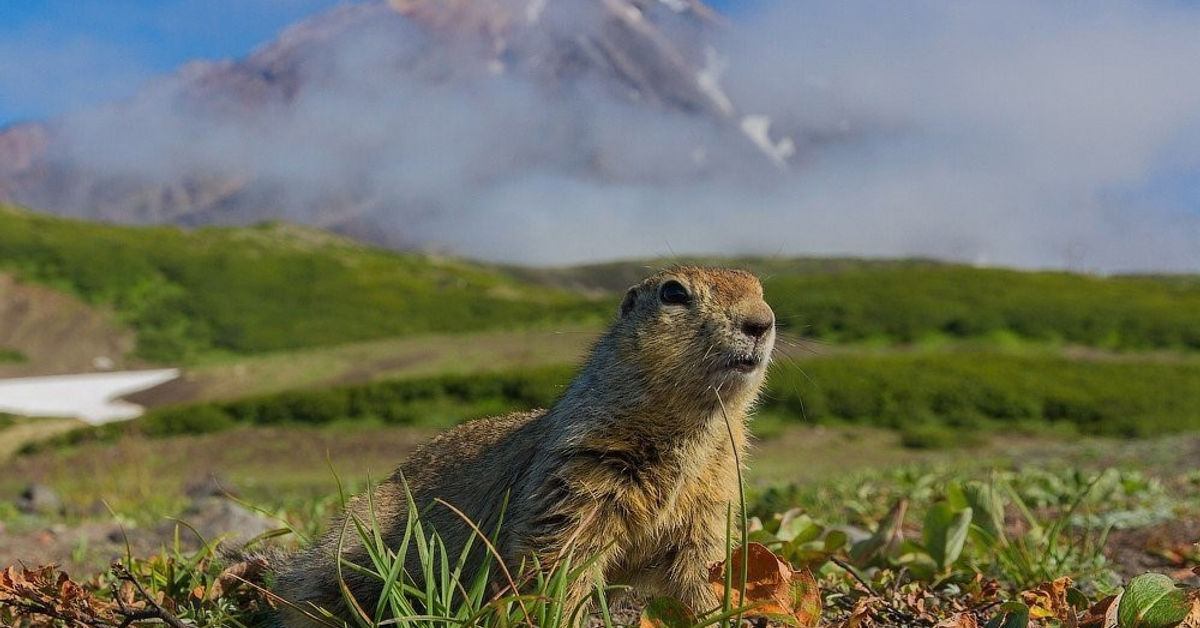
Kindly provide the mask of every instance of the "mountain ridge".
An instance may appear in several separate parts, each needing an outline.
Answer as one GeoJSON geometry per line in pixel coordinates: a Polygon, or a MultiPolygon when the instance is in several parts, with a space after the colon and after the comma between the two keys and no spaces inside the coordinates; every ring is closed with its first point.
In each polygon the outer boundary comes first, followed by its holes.
{"type": "Polygon", "coordinates": [[[293,25],[240,60],[195,61],[148,85],[130,101],[55,120],[17,124],[0,130],[0,199],[57,214],[127,224],[245,224],[287,218],[396,248],[437,248],[420,225],[467,203],[457,188],[490,188],[526,172],[557,169],[570,177],[600,182],[698,180],[710,169],[714,152],[733,151],[729,159],[783,165],[791,148],[787,141],[771,142],[764,118],[741,115],[720,87],[718,56],[705,39],[720,18],[699,0],[568,0],[561,2],[502,0],[374,0],[341,5],[293,25]],[[464,108],[465,117],[481,116],[464,138],[480,146],[451,157],[450,170],[396,184],[393,173],[424,167],[416,152],[456,138],[417,126],[437,114],[421,113],[420,101],[433,99],[464,108]],[[646,115],[648,128],[681,124],[678,139],[696,146],[667,148],[669,159],[652,158],[661,174],[628,165],[624,119],[646,115]],[[600,129],[580,107],[598,98],[615,110],[600,129]],[[548,111],[554,119],[521,121],[511,132],[487,129],[518,115],[542,116],[548,111]],[[545,134],[545,142],[532,139],[506,158],[513,137],[545,134]],[[389,138],[416,134],[412,146],[389,146],[389,138]],[[494,115],[479,111],[498,101],[503,109],[494,115]],[[356,128],[353,117],[377,116],[356,128]]]}

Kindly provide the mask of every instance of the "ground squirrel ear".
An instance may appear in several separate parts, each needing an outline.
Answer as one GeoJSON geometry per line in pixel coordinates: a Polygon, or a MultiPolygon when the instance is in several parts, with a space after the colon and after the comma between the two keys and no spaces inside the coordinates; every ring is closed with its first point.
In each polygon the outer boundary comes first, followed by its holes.
{"type": "Polygon", "coordinates": [[[627,292],[620,306],[619,311],[621,316],[625,316],[633,309],[636,304],[637,296],[636,288],[630,288],[627,292]]]}

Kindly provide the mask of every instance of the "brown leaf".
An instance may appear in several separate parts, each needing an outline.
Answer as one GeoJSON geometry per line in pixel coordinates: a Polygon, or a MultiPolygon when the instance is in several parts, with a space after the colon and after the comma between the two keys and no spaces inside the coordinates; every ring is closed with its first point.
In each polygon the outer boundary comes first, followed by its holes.
{"type": "MultiPolygon", "coordinates": [[[[1177,628],[1200,628],[1200,589],[1192,589],[1189,593],[1187,600],[1190,604],[1190,611],[1183,621],[1179,624],[1177,628]]],[[[1200,570],[1200,566],[1196,569],[1200,570]]]]}
{"type": "Polygon", "coordinates": [[[1113,604],[1117,597],[1116,595],[1110,595],[1097,602],[1087,609],[1084,614],[1079,620],[1078,624],[1080,628],[1104,628],[1105,624],[1105,619],[1109,609],[1113,604]]]}
{"type": "Polygon", "coordinates": [[[849,617],[841,624],[840,628],[864,628],[870,619],[870,604],[874,601],[879,601],[875,598],[863,597],[856,603],[849,617]]]}
{"type": "Polygon", "coordinates": [[[938,622],[934,628],[978,628],[978,624],[975,618],[971,613],[959,613],[951,617],[938,622]]]}
{"type": "Polygon", "coordinates": [[[1042,584],[1035,588],[1021,593],[1022,600],[1030,609],[1030,617],[1035,620],[1049,618],[1057,619],[1067,628],[1075,628],[1077,624],[1077,617],[1067,598],[1067,590],[1073,585],[1073,581],[1067,577],[1062,577],[1051,582],[1042,584]]]}
{"type": "Polygon", "coordinates": [[[656,598],[648,604],[643,609],[639,619],[639,628],[689,628],[697,623],[697,618],[694,612],[686,605],[679,601],[672,598],[656,598]]]}
{"type": "Polygon", "coordinates": [[[791,589],[791,598],[793,606],[792,614],[796,619],[799,626],[809,627],[818,625],[822,610],[822,602],[818,585],[814,576],[808,569],[803,569],[792,574],[791,589]]]}
{"type": "MultiPolygon", "coordinates": [[[[751,543],[744,548],[738,548],[733,551],[729,564],[730,582],[729,598],[733,607],[748,605],[755,607],[750,614],[780,619],[799,626],[815,626],[819,619],[821,608],[820,594],[812,574],[807,570],[793,571],[791,565],[761,544],[751,543]],[[743,561],[745,555],[746,580],[742,583],[743,561]],[[745,593],[745,601],[741,598],[743,589],[745,593]]],[[[726,566],[723,561],[712,565],[709,574],[709,583],[718,597],[725,597],[726,566]]]]}

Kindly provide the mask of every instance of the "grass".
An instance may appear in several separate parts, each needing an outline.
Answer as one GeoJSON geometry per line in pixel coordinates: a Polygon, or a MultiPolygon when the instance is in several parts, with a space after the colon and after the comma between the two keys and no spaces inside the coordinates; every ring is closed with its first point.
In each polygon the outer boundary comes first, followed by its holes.
{"type": "Polygon", "coordinates": [[[27,362],[28,358],[25,354],[18,350],[4,347],[0,347],[0,364],[21,364],[27,362]]]}
{"type": "Polygon", "coordinates": [[[381,380],[534,368],[579,362],[599,330],[596,326],[575,326],[553,330],[535,330],[426,335],[408,338],[388,338],[325,347],[307,348],[253,355],[211,355],[187,369],[186,379],[175,386],[147,395],[144,402],[154,406],[187,402],[229,400],[294,390],[366,383],[381,380]]]}
{"type": "Polygon", "coordinates": [[[191,359],[216,351],[248,353],[432,333],[524,328],[591,321],[610,311],[608,306],[572,293],[533,286],[475,264],[374,248],[311,229],[275,223],[249,228],[206,228],[188,231],[171,227],[129,227],[88,223],[9,209],[0,213],[0,266],[25,280],[44,283],[76,295],[90,303],[112,307],[122,320],[138,332],[138,355],[155,361],[191,359]]]}
{"type": "MultiPolygon", "coordinates": [[[[750,540],[765,543],[795,565],[808,567],[818,575],[830,615],[847,611],[837,605],[856,599],[852,576],[834,560],[850,561],[882,598],[880,612],[914,613],[916,604],[940,617],[953,612],[953,599],[978,605],[991,599],[1021,599],[1019,592],[1064,575],[1072,576],[1085,595],[1094,599],[1121,583],[1103,549],[1103,535],[1117,512],[1147,512],[1164,521],[1200,516],[1200,503],[1187,452],[1197,446],[1196,436],[1149,441],[1014,439],[984,445],[974,456],[903,450],[895,440],[882,445],[871,430],[818,428],[790,431],[759,445],[752,461],[750,540]],[[905,539],[890,549],[862,553],[851,548],[888,529],[905,539]],[[969,534],[948,549],[935,551],[933,544],[954,537],[955,514],[971,507],[969,534]],[[757,472],[764,465],[807,475],[790,487],[757,472]],[[887,526],[888,509],[900,498],[911,504],[905,518],[887,526]],[[999,589],[979,598],[977,575],[998,580],[999,589]],[[847,460],[879,461],[880,467],[845,470],[847,460]],[[811,451],[797,452],[795,442],[813,442],[811,451]],[[889,456],[923,456],[899,463],[889,456]],[[944,518],[930,514],[941,509],[952,515],[944,518]],[[846,534],[856,528],[868,537],[846,534]]],[[[418,625],[517,626],[530,619],[538,626],[565,625],[571,614],[563,597],[575,569],[553,570],[530,582],[522,597],[486,594],[479,578],[465,578],[459,556],[416,518],[408,520],[407,548],[382,545],[369,520],[353,524],[345,533],[361,536],[371,547],[370,564],[343,569],[361,569],[377,578],[387,593],[378,606],[366,609],[361,626],[380,626],[382,620],[399,617],[418,625]],[[419,555],[422,574],[404,573],[400,561],[410,551],[419,555]]],[[[334,488],[328,469],[297,452],[298,439],[261,450],[275,437],[307,431],[303,438],[331,446],[333,464],[362,464],[362,457],[385,459],[386,443],[372,452],[359,449],[407,428],[374,428],[359,434],[314,429],[279,432],[253,427],[236,434],[181,437],[137,443],[93,444],[44,458],[45,462],[68,454],[61,468],[78,474],[81,488],[91,481],[77,456],[96,456],[106,449],[137,445],[113,456],[178,456],[135,478],[131,465],[111,469],[119,476],[113,488],[190,473],[181,460],[194,459],[204,450],[216,455],[215,462],[235,469],[255,465],[253,476],[283,480],[304,462],[313,468],[311,482],[323,485],[320,496],[302,496],[286,482],[246,498],[269,509],[280,500],[324,504],[334,488]]],[[[136,555],[126,562],[153,595],[161,591],[177,615],[202,624],[264,626],[269,620],[261,597],[243,588],[212,596],[220,571],[207,547],[195,553],[168,546],[165,552],[136,555]]],[[[347,475],[353,492],[367,475],[361,468],[347,475]]],[[[727,608],[708,618],[713,626],[735,610],[727,608]]],[[[323,522],[329,514],[324,506],[307,512],[323,522]]],[[[88,489],[112,498],[104,487],[88,489]]],[[[311,533],[309,522],[294,522],[311,533]]]]}
{"type": "Polygon", "coordinates": [[[693,263],[746,268],[762,277],[768,301],[776,311],[781,325],[795,334],[836,342],[908,343],[939,336],[958,339],[1008,337],[1043,343],[1061,343],[1122,350],[1158,348],[1200,349],[1200,321],[1190,313],[1200,310],[1200,275],[1106,277],[1060,272],[1033,272],[977,267],[923,260],[708,258],[681,258],[669,260],[643,260],[555,269],[506,269],[516,277],[558,287],[619,292],[653,270],[677,263],[693,263]]]}
{"type": "MultiPolygon", "coordinates": [[[[196,361],[220,354],[242,355],[438,333],[596,326],[611,318],[618,291],[648,273],[644,262],[561,270],[496,268],[464,261],[378,249],[317,230],[279,223],[240,228],[129,227],[73,221],[4,207],[0,214],[0,270],[71,293],[94,305],[111,308],[137,335],[137,355],[153,361],[196,361]]],[[[1196,276],[1105,278],[1065,273],[1024,272],[912,261],[710,259],[707,263],[741,265],[760,272],[782,328],[827,341],[907,343],[940,336],[956,339],[1008,337],[1043,343],[1064,343],[1119,350],[1200,349],[1200,321],[1190,313],[1200,309],[1200,279],[1196,276]]]]}
{"type": "MultiPolygon", "coordinates": [[[[1200,361],[1188,357],[1103,360],[1072,359],[1051,353],[990,351],[973,349],[934,352],[836,353],[822,357],[776,361],[760,405],[760,420],[766,434],[785,424],[858,424],[899,429],[908,445],[915,448],[970,447],[988,433],[1016,430],[1122,436],[1146,436],[1200,429],[1200,361]]],[[[136,422],[88,428],[58,437],[44,446],[96,439],[112,439],[130,431],[150,436],[214,432],[250,425],[315,425],[357,422],[444,427],[470,418],[550,406],[574,375],[573,366],[542,366],[502,371],[405,378],[310,390],[287,391],[232,400],[170,406],[152,410],[136,422]]]]}

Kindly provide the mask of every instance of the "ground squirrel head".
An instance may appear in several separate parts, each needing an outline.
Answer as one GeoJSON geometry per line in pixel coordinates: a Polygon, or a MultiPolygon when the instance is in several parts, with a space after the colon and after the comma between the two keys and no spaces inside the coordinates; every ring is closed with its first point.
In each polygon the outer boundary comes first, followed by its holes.
{"type": "Polygon", "coordinates": [[[762,381],[775,340],[774,313],[763,299],[762,285],[754,275],[740,270],[679,266],[657,273],[628,289],[619,309],[619,320],[614,329],[622,359],[635,361],[653,370],[647,379],[666,384],[677,392],[700,394],[710,388],[732,396],[755,392],[762,381]]]}

